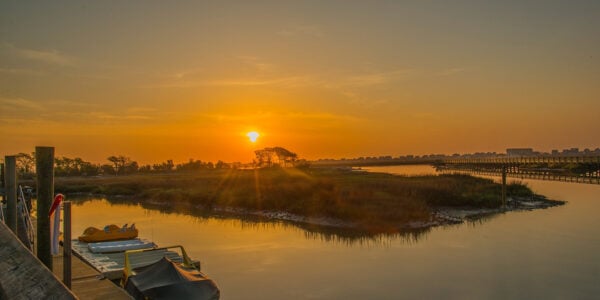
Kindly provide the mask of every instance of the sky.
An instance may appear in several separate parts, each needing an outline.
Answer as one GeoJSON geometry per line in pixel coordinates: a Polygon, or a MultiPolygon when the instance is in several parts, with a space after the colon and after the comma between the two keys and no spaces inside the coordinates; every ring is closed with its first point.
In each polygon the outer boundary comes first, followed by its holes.
{"type": "Polygon", "coordinates": [[[198,1],[1,1],[0,6],[0,155],[34,151],[35,146],[55,146],[57,156],[78,157],[94,162],[105,162],[109,155],[124,155],[142,163],[196,159],[250,162],[258,148],[281,146],[307,159],[442,153],[503,152],[510,147],[530,147],[543,151],[575,147],[592,149],[600,146],[600,1],[198,1]],[[246,136],[251,130],[261,134],[254,144],[246,136]]]}

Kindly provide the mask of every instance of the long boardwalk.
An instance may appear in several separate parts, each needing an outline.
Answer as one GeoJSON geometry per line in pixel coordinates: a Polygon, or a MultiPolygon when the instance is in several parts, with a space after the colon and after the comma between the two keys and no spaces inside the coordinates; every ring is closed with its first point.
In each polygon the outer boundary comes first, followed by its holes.
{"type": "Polygon", "coordinates": [[[600,156],[535,156],[513,157],[466,158],[451,158],[437,164],[438,169],[446,172],[461,171],[485,175],[502,175],[503,173],[510,177],[523,178],[593,184],[600,184],[600,156]]]}

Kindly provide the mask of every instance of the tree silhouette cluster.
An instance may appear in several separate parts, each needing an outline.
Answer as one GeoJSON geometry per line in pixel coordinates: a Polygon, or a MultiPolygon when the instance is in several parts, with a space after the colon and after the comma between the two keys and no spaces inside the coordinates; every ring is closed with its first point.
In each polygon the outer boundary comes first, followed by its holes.
{"type": "Polygon", "coordinates": [[[256,158],[255,162],[258,167],[263,167],[280,166],[285,167],[290,166],[294,166],[298,159],[297,154],[290,151],[284,148],[280,147],[273,147],[271,148],[266,148],[259,150],[255,151],[256,158]]]}
{"type": "MultiPolygon", "coordinates": [[[[188,172],[193,171],[214,169],[237,168],[241,167],[240,163],[229,164],[219,160],[217,163],[207,162],[191,159],[187,163],[176,164],[171,160],[156,164],[140,165],[129,157],[122,155],[116,155],[107,157],[108,164],[95,164],[79,158],[60,157],[56,157],[54,163],[55,167],[54,171],[56,176],[87,176],[110,175],[124,175],[140,173],[188,172]]],[[[32,179],[35,175],[35,153],[20,153],[16,155],[17,172],[20,178],[27,178],[32,179]]]]}

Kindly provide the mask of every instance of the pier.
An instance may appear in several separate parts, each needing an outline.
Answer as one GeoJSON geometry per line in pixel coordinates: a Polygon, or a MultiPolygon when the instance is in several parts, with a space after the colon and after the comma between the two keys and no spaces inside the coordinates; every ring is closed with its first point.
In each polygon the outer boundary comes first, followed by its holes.
{"type": "Polygon", "coordinates": [[[77,257],[72,257],[71,272],[71,286],[70,290],[63,282],[63,255],[53,256],[53,270],[48,269],[24,246],[5,224],[0,223],[0,299],[17,299],[21,298],[32,299],[109,299],[113,300],[132,299],[124,290],[77,257]]]}
{"type": "MultiPolygon", "coordinates": [[[[21,237],[25,228],[17,225],[17,175],[15,165],[15,156],[5,156],[6,166],[0,166],[2,173],[2,199],[7,201],[7,213],[0,223],[0,299],[107,299],[118,300],[131,298],[124,290],[87,264],[79,258],[71,255],[70,244],[70,215],[64,217],[67,230],[64,230],[66,242],[66,250],[61,248],[60,255],[51,255],[50,250],[50,233],[48,212],[54,196],[54,147],[36,147],[37,191],[37,219],[33,219],[31,223],[31,241],[35,240],[34,247],[26,246],[21,237]]],[[[70,208],[70,203],[65,203],[66,207],[70,208]]]]}
{"type": "Polygon", "coordinates": [[[499,176],[503,174],[509,177],[559,181],[567,182],[593,184],[600,184],[600,156],[534,156],[512,157],[467,158],[451,158],[445,159],[435,164],[439,171],[463,171],[483,175],[499,176]]]}

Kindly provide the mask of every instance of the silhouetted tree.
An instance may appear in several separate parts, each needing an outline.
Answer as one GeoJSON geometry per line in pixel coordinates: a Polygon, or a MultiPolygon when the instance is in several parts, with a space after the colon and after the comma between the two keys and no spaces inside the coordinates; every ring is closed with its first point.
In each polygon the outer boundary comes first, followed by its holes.
{"type": "Polygon", "coordinates": [[[135,168],[136,172],[137,170],[137,162],[132,162],[130,158],[120,155],[122,156],[111,156],[107,158],[107,159],[113,164],[115,172],[115,176],[120,174],[125,173],[130,170],[128,169],[135,168]],[[133,163],[135,163],[135,167],[134,168],[133,163]]]}
{"type": "Polygon", "coordinates": [[[159,172],[169,172],[173,170],[174,169],[174,165],[173,160],[167,160],[167,161],[160,164],[154,164],[153,166],[153,170],[159,172]]]}
{"type": "Polygon", "coordinates": [[[32,176],[34,172],[35,158],[35,153],[30,154],[24,153],[20,153],[16,155],[16,163],[17,171],[21,177],[28,177],[32,176]]]}
{"type": "Polygon", "coordinates": [[[103,164],[105,165],[101,165],[100,169],[101,169],[103,174],[108,175],[116,175],[116,171],[112,165],[108,164],[103,164]]]}
{"type": "Polygon", "coordinates": [[[216,163],[215,168],[220,169],[230,168],[228,167],[230,166],[226,163],[220,160],[216,163]]]}
{"type": "Polygon", "coordinates": [[[212,168],[212,164],[206,163],[201,162],[203,161],[190,159],[187,163],[178,164],[176,167],[176,171],[196,171],[198,170],[212,168]]]}
{"type": "Polygon", "coordinates": [[[256,157],[256,161],[259,167],[278,165],[284,166],[293,165],[297,160],[297,154],[290,151],[284,148],[280,147],[274,147],[270,148],[265,148],[261,150],[255,150],[256,157]]]}

